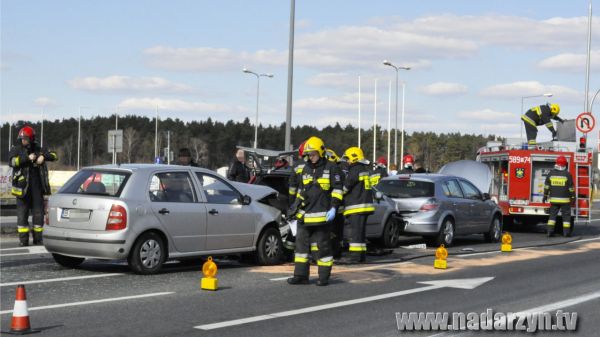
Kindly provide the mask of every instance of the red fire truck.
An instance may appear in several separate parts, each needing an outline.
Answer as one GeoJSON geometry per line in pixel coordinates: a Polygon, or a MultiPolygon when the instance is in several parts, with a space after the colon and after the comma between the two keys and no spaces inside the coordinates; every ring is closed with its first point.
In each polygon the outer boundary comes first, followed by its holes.
{"type": "Polygon", "coordinates": [[[576,195],[576,200],[573,206],[572,215],[577,218],[589,218],[590,211],[592,164],[592,151],[585,144],[585,139],[581,138],[579,145],[575,142],[550,142],[538,144],[536,149],[523,149],[523,145],[519,142],[488,142],[487,146],[478,151],[478,161],[486,164],[490,167],[493,177],[490,190],[490,195],[498,204],[501,208],[504,216],[504,224],[531,225],[546,221],[550,203],[542,203],[544,183],[547,175],[554,166],[557,156],[564,155],[569,162],[568,169],[574,180],[576,195]]]}

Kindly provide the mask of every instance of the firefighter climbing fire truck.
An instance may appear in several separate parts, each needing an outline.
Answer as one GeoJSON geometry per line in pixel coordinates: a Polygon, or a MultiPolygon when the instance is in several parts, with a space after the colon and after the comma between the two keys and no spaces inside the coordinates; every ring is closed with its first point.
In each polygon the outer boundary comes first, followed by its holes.
{"type": "Polygon", "coordinates": [[[489,142],[486,147],[479,150],[478,161],[487,164],[493,174],[490,195],[502,209],[505,224],[526,225],[532,225],[546,221],[550,204],[542,202],[544,183],[547,175],[553,167],[557,157],[563,155],[567,158],[569,171],[572,175],[575,184],[576,198],[572,213],[575,218],[589,218],[590,208],[592,167],[592,150],[586,147],[586,138],[582,137],[579,142],[561,142],[555,141],[544,143],[539,143],[535,149],[527,149],[519,141],[489,142]]]}

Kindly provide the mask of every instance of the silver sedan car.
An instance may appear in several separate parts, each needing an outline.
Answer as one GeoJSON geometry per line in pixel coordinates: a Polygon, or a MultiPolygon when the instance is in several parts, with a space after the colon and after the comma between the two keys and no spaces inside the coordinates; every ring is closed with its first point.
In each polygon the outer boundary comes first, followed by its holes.
{"type": "Polygon", "coordinates": [[[451,246],[456,235],[483,234],[488,242],[497,242],[500,238],[502,230],[502,218],[501,211],[497,204],[492,201],[487,193],[481,193],[479,189],[469,181],[463,178],[455,176],[438,174],[414,174],[393,176],[382,179],[376,188],[379,201],[375,214],[368,219],[367,233],[372,233],[373,236],[381,236],[385,241],[392,231],[406,235],[419,235],[424,237],[429,244],[451,246]],[[400,227],[395,229],[393,223],[400,227]]]}
{"type": "Polygon", "coordinates": [[[69,267],[77,267],[85,258],[104,259],[126,259],[135,273],[150,274],[159,271],[165,260],[210,255],[226,255],[242,253],[254,253],[259,264],[275,264],[282,261],[283,248],[279,229],[281,222],[281,212],[270,204],[277,198],[277,192],[269,187],[230,182],[211,170],[193,167],[141,164],[96,166],[83,169],[73,176],[48,202],[49,223],[44,229],[44,244],[57,263],[69,267]]]}

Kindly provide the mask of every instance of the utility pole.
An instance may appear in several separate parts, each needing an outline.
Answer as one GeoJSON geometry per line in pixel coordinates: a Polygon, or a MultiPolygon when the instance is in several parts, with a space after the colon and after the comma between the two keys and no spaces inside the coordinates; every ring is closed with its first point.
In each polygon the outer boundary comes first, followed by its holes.
{"type": "Polygon", "coordinates": [[[287,151],[291,150],[291,133],[292,111],[292,98],[293,76],[293,65],[294,43],[294,36],[295,14],[295,0],[291,0],[290,23],[289,37],[288,60],[288,75],[287,92],[286,115],[285,143],[285,149],[283,150],[287,151]]]}

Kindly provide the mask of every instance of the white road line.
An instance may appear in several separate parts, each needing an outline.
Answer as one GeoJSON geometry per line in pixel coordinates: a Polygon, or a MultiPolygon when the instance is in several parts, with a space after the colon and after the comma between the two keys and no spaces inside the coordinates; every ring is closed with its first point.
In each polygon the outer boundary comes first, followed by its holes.
{"type": "Polygon", "coordinates": [[[458,257],[466,257],[482,255],[486,255],[500,253],[500,250],[496,251],[482,252],[476,253],[474,253],[460,254],[454,256],[458,257]]]}
{"type": "Polygon", "coordinates": [[[290,277],[292,276],[284,276],[286,277],[273,278],[269,280],[272,281],[279,281],[286,280],[290,277]]]}
{"type": "Polygon", "coordinates": [[[593,241],[600,240],[600,237],[593,237],[595,238],[582,239],[574,241],[568,242],[569,244],[585,242],[589,241],[593,241]]]}
{"type": "MultiPolygon", "coordinates": [[[[43,306],[35,307],[28,308],[29,311],[33,311],[59,308],[84,305],[101,303],[119,301],[151,297],[166,295],[174,294],[176,292],[161,292],[157,293],[152,293],[139,295],[111,298],[96,300],[66,303],[60,304],[43,306]]],[[[12,313],[14,310],[4,310],[0,312],[1,315],[5,314],[12,313]]]]}
{"type": "Polygon", "coordinates": [[[26,249],[29,251],[26,253],[18,253],[0,254],[0,257],[15,256],[26,255],[43,254],[47,254],[48,252],[45,248],[44,246],[35,246],[31,247],[24,247],[20,249],[26,249]]]}
{"type": "MultiPolygon", "coordinates": [[[[562,309],[593,300],[600,298],[600,291],[596,291],[588,294],[569,299],[524,310],[507,315],[507,320],[514,320],[517,318],[526,314],[532,314],[543,312],[551,312],[560,309],[562,309]]],[[[462,335],[469,334],[475,332],[475,329],[470,331],[465,331],[457,332],[459,331],[437,333],[428,337],[451,336],[462,335]]],[[[473,328],[478,328],[480,324],[476,324],[473,328]]],[[[465,328],[463,325],[462,327],[464,330],[465,328]]]]}
{"type": "Polygon", "coordinates": [[[211,330],[254,322],[302,314],[357,304],[395,297],[415,293],[426,291],[434,289],[438,289],[441,287],[435,285],[428,286],[379,295],[362,298],[331,303],[329,304],[313,306],[300,309],[286,311],[250,317],[215,323],[196,326],[193,328],[204,330],[211,330]]]}
{"type": "Polygon", "coordinates": [[[0,283],[0,287],[9,286],[33,284],[42,283],[56,282],[65,281],[95,278],[108,277],[126,275],[123,273],[110,273],[106,274],[102,274],[90,275],[80,276],[68,277],[48,279],[34,280],[14,282],[4,283],[0,283]]]}

